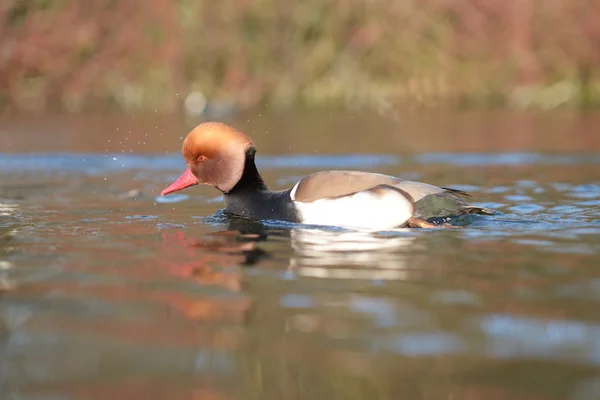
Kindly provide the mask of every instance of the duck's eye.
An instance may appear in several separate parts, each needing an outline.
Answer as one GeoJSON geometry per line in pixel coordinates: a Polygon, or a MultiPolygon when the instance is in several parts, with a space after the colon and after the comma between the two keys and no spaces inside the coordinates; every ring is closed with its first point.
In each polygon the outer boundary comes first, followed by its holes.
{"type": "Polygon", "coordinates": [[[201,155],[198,157],[198,161],[201,162],[206,161],[207,157],[203,155],[201,155]]]}

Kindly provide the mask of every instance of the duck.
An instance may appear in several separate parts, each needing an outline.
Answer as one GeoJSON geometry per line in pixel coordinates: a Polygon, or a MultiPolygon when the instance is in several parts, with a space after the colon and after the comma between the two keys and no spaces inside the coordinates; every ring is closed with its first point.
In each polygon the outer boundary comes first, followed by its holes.
{"type": "Polygon", "coordinates": [[[301,179],[291,188],[278,191],[270,190],[261,176],[255,164],[257,149],[251,138],[228,124],[217,122],[203,122],[194,128],[183,141],[182,154],[187,167],[181,176],[160,193],[164,196],[197,185],[209,185],[223,193],[226,213],[255,220],[275,220],[310,225],[363,229],[378,231],[397,228],[427,228],[452,227],[444,221],[454,217],[471,214],[493,215],[493,210],[468,204],[463,198],[470,195],[462,190],[440,187],[426,183],[406,180],[393,176],[378,173],[349,170],[331,170],[315,172],[301,179]]]}

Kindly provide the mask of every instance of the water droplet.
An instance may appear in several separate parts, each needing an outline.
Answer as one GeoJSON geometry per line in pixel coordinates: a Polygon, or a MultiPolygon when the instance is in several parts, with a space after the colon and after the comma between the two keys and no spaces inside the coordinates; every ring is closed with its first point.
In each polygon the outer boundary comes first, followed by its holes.
{"type": "Polygon", "coordinates": [[[113,157],[113,160],[116,160],[114,161],[118,160],[117,157],[113,157]]]}

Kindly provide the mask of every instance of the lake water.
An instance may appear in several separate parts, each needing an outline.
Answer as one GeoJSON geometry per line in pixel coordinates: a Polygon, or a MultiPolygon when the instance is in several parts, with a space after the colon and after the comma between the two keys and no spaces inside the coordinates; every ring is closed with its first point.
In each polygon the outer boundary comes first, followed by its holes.
{"type": "Polygon", "coordinates": [[[289,187],[306,174],[323,169],[362,169],[465,190],[472,194],[472,203],[496,209],[499,215],[457,221],[458,229],[411,229],[371,234],[305,227],[273,221],[256,222],[230,218],[221,211],[222,199],[214,188],[195,187],[161,199],[158,193],[184,171],[179,146],[193,122],[158,116],[13,118],[0,121],[0,387],[1,399],[473,399],[600,399],[600,115],[561,112],[554,114],[465,113],[371,116],[317,114],[241,116],[230,123],[250,134],[258,145],[258,165],[267,183],[276,190],[289,187]]]}

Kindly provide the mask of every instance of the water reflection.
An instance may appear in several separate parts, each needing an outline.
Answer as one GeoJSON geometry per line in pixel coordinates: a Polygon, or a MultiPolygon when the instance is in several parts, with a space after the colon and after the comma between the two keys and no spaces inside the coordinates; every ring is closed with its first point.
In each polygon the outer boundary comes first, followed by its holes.
{"type": "MultiPolygon", "coordinates": [[[[243,241],[247,236],[235,231],[227,230],[214,233],[209,236],[197,238],[190,238],[183,232],[162,232],[161,251],[161,266],[173,276],[197,285],[205,291],[210,288],[224,289],[226,293],[236,293],[240,296],[196,297],[179,294],[171,290],[165,290],[163,299],[173,309],[179,312],[187,318],[207,322],[232,322],[243,323],[252,306],[251,300],[242,294],[242,286],[243,272],[240,266],[251,264],[256,254],[260,252],[253,241],[243,241]]],[[[250,239],[255,239],[251,234],[250,239]]]]}
{"type": "MultiPolygon", "coordinates": [[[[184,233],[167,229],[159,233],[160,240],[147,241],[156,233],[154,218],[124,218],[122,222],[94,221],[100,234],[89,236],[73,235],[73,227],[67,224],[36,227],[41,236],[52,229],[57,237],[66,236],[70,253],[93,255],[81,269],[74,263],[66,270],[53,268],[65,260],[46,256],[39,265],[47,274],[32,280],[32,272],[38,270],[35,256],[19,272],[19,284],[3,295],[0,305],[0,354],[3,360],[0,377],[3,393],[20,398],[141,398],[170,398],[227,399],[230,384],[218,383],[234,379],[236,371],[232,355],[241,345],[241,333],[237,327],[245,325],[252,306],[251,299],[242,293],[240,264],[248,247],[243,245],[237,247],[217,234],[203,241],[188,238],[184,233]],[[106,235],[121,238],[121,248],[111,245],[111,252],[101,248],[102,238],[106,235]],[[102,257],[103,265],[97,265],[94,258],[102,257]],[[156,250],[134,252],[143,248],[156,250]]],[[[47,245],[47,241],[32,243],[28,247],[39,251],[47,245]]],[[[66,251],[65,242],[59,248],[50,242],[56,251],[66,251]]]]}
{"type": "Polygon", "coordinates": [[[238,264],[249,266],[257,266],[261,259],[269,257],[268,253],[259,245],[268,241],[282,241],[291,248],[288,257],[288,272],[302,276],[320,278],[386,280],[404,278],[410,265],[411,258],[416,259],[415,254],[423,250],[423,246],[417,241],[418,234],[409,229],[400,229],[378,232],[339,229],[328,227],[312,227],[282,222],[266,222],[254,221],[230,215],[222,210],[210,218],[211,223],[226,226],[225,230],[215,232],[209,237],[197,242],[194,247],[213,250],[223,254],[236,253],[243,258],[237,260],[238,264]]]}
{"type": "Polygon", "coordinates": [[[599,330],[600,185],[597,154],[571,154],[570,149],[597,150],[597,135],[579,133],[579,144],[562,140],[578,128],[556,131],[554,141],[539,129],[529,151],[508,142],[506,132],[519,132],[485,120],[473,131],[444,136],[449,144],[438,141],[442,127],[437,125],[428,142],[401,132],[396,127],[376,138],[353,126],[353,131],[332,129],[332,136],[284,121],[309,135],[256,135],[267,155],[262,157],[265,179],[281,190],[315,169],[348,168],[371,170],[464,189],[504,214],[476,219],[460,229],[394,231],[374,234],[232,218],[217,210],[223,202],[214,192],[199,188],[166,204],[155,200],[159,190],[181,166],[179,135],[152,144],[153,154],[121,154],[121,146],[105,147],[110,135],[77,136],[78,143],[57,142],[42,129],[43,141],[34,142],[31,136],[12,134],[24,151],[100,151],[95,154],[0,154],[0,384],[3,398],[287,399],[292,398],[357,399],[369,398],[582,400],[598,398],[600,377],[599,330]],[[498,134],[481,136],[482,127],[496,126],[498,134]],[[358,148],[373,154],[349,155],[358,148]],[[313,153],[319,148],[339,155],[313,153]]]}
{"type": "Polygon", "coordinates": [[[293,228],[290,235],[293,252],[290,261],[290,268],[293,272],[302,276],[320,278],[384,280],[405,278],[410,264],[410,258],[417,246],[416,237],[407,230],[399,230],[393,233],[375,233],[356,231],[329,230],[314,228],[293,228]]]}

